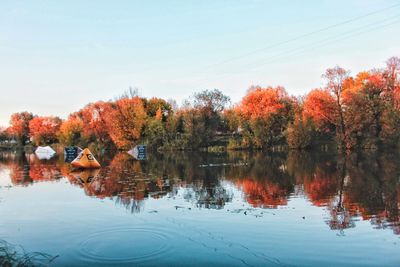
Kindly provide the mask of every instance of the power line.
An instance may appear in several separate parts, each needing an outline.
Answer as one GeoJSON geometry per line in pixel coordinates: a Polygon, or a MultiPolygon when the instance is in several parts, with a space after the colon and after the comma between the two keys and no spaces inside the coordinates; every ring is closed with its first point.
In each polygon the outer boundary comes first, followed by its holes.
{"type": "MultiPolygon", "coordinates": [[[[269,58],[278,58],[282,56],[286,56],[288,52],[289,53],[298,52],[298,50],[303,52],[307,52],[309,50],[320,47],[321,45],[324,46],[337,42],[338,38],[340,40],[349,38],[360,35],[360,34],[367,33],[375,29],[379,29],[393,24],[398,23],[398,18],[400,17],[400,13],[396,15],[389,18],[372,23],[366,25],[343,33],[337,36],[326,38],[317,42],[312,46],[307,45],[291,50],[287,51],[271,57],[269,58]],[[380,25],[380,24],[391,21],[394,19],[394,22],[386,24],[380,25]],[[369,29],[362,31],[365,27],[369,29]]],[[[264,61],[261,65],[257,65],[257,69],[258,68],[266,64],[264,61]]],[[[244,66],[244,67],[254,65],[253,63],[244,66]]]]}
{"type": "MultiPolygon", "coordinates": [[[[366,25],[350,31],[346,32],[338,37],[332,38],[327,38],[317,43],[317,45],[311,46],[307,45],[302,47],[287,51],[278,55],[270,57],[269,60],[250,69],[258,69],[263,66],[277,61],[285,57],[292,56],[300,54],[322,47],[347,39],[355,37],[360,35],[378,30],[392,25],[400,22],[399,18],[400,15],[396,15],[396,16],[366,25]],[[394,19],[394,21],[374,27],[368,29],[363,31],[361,30],[368,26],[374,26],[378,23],[381,23],[393,20],[394,19]]],[[[231,76],[237,73],[225,73],[213,79],[202,79],[199,81],[214,81],[219,79],[225,76],[231,76]]],[[[254,63],[249,66],[254,65],[254,63]]]]}
{"type": "Polygon", "coordinates": [[[245,54],[240,55],[217,63],[206,66],[206,69],[216,66],[226,64],[226,63],[240,59],[257,53],[263,51],[283,45],[309,36],[341,26],[361,19],[367,17],[377,14],[396,7],[400,6],[400,3],[382,9],[365,14],[360,16],[343,21],[339,23],[328,26],[314,31],[297,36],[268,46],[254,50],[245,54]]]}
{"type": "MultiPolygon", "coordinates": [[[[337,43],[336,42],[348,39],[367,33],[375,31],[395,24],[400,22],[400,20],[394,20],[396,21],[379,26],[381,27],[376,27],[369,30],[360,32],[353,35],[345,36],[344,37],[335,39],[333,42],[329,42],[316,46],[310,48],[312,49],[320,48],[326,46],[327,46],[333,43],[337,43]]],[[[299,51],[285,56],[292,56],[301,54],[309,51],[311,49],[306,49],[308,50],[299,51]]],[[[278,57],[277,59],[269,61],[257,66],[256,68],[258,68],[273,62],[275,62],[280,59],[278,57]]]]}

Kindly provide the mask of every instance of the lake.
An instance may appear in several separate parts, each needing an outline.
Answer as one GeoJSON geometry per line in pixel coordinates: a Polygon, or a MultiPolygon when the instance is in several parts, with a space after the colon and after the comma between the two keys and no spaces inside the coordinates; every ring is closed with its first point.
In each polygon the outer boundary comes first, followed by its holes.
{"type": "Polygon", "coordinates": [[[54,266],[206,266],[400,266],[400,156],[395,153],[367,153],[342,156],[326,152],[254,153],[247,152],[211,153],[182,153],[149,154],[146,160],[139,162],[126,153],[96,155],[103,167],[98,170],[76,172],[64,161],[62,155],[49,160],[40,161],[32,154],[0,152],[0,235],[2,251],[17,252],[15,257],[38,256],[33,261],[54,266]],[[44,253],[50,256],[44,260],[36,252],[44,253]]]}

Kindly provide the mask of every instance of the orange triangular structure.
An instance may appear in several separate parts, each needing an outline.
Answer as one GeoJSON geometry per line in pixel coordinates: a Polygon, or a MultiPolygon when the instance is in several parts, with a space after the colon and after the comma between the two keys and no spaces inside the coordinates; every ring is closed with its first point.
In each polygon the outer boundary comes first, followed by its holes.
{"type": "Polygon", "coordinates": [[[98,169],[90,169],[86,170],[82,170],[79,172],[72,172],[72,175],[85,186],[85,185],[89,185],[96,177],[99,174],[100,170],[98,169]]]}
{"type": "Polygon", "coordinates": [[[85,148],[78,156],[78,157],[71,162],[71,165],[76,168],[85,168],[87,169],[100,168],[101,166],[97,160],[95,158],[88,148],[85,148]]]}

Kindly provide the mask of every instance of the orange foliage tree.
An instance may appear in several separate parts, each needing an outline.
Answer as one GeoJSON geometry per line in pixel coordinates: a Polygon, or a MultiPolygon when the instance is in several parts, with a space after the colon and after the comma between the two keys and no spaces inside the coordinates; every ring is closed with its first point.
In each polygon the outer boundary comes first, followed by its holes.
{"type": "MultiPolygon", "coordinates": [[[[154,148],[175,149],[194,149],[226,146],[230,149],[257,148],[264,149],[288,144],[292,148],[306,148],[335,138],[340,149],[369,148],[376,148],[382,145],[393,146],[400,144],[400,58],[394,57],[388,60],[385,68],[360,72],[354,77],[349,76],[349,71],[337,66],[327,69],[323,76],[326,80],[326,86],[322,89],[314,89],[303,99],[289,96],[283,87],[268,87],[252,86],[238,104],[224,112],[224,108],[231,101],[219,89],[205,90],[195,94],[179,109],[172,102],[157,98],[148,99],[139,97],[136,90],[130,90],[117,100],[105,102],[101,101],[89,104],[77,112],[71,114],[69,119],[63,123],[59,135],[64,144],[78,143],[85,144],[97,143],[108,147],[114,145],[121,149],[130,148],[139,140],[154,148]]],[[[31,113],[23,112],[12,115],[7,133],[24,145],[29,138],[29,122],[34,118],[31,113]]],[[[35,119],[32,126],[35,142],[46,143],[56,139],[50,129],[40,129],[48,124],[41,119],[35,119]]]]}
{"type": "Polygon", "coordinates": [[[242,114],[247,118],[252,119],[264,118],[268,118],[273,115],[278,113],[285,109],[288,101],[288,95],[283,87],[278,87],[274,88],[270,87],[266,88],[257,87],[251,87],[247,94],[242,100],[240,105],[242,114]]]}
{"type": "Polygon", "coordinates": [[[128,149],[134,146],[141,136],[141,133],[146,121],[147,115],[142,101],[139,97],[135,97],[129,98],[125,97],[118,100],[113,105],[111,111],[107,114],[106,121],[109,130],[110,128],[109,134],[116,147],[120,149],[128,149]]]}
{"type": "Polygon", "coordinates": [[[32,113],[26,112],[22,112],[18,113],[15,113],[11,115],[9,131],[10,135],[11,135],[21,144],[25,144],[29,139],[29,123],[33,118],[34,117],[32,113]]]}
{"type": "Polygon", "coordinates": [[[104,144],[110,144],[111,140],[108,127],[109,123],[107,121],[109,114],[112,110],[112,102],[107,102],[100,101],[89,104],[82,109],[75,113],[71,114],[71,117],[75,117],[80,119],[83,124],[83,137],[90,142],[98,142],[104,144]]]}
{"type": "Polygon", "coordinates": [[[64,144],[69,146],[71,145],[75,145],[85,143],[85,138],[83,134],[84,125],[82,120],[78,117],[70,116],[67,120],[63,121],[60,127],[58,134],[58,138],[60,142],[64,144]]]}
{"type": "Polygon", "coordinates": [[[29,126],[29,132],[33,142],[37,145],[49,144],[53,143],[57,141],[57,134],[61,124],[61,119],[57,117],[35,117],[30,121],[29,126]]]}
{"type": "Polygon", "coordinates": [[[311,119],[315,126],[318,131],[325,132],[330,131],[334,127],[335,119],[335,100],[328,91],[321,89],[314,89],[305,97],[303,105],[303,116],[307,119],[311,119]]]}
{"type": "Polygon", "coordinates": [[[293,118],[293,107],[295,103],[294,99],[290,98],[283,87],[272,87],[262,88],[257,86],[258,87],[251,87],[247,94],[242,100],[239,106],[240,113],[242,114],[243,120],[242,127],[246,135],[249,135],[249,139],[254,139],[254,146],[261,148],[266,148],[284,141],[284,133],[288,124],[293,118]]]}

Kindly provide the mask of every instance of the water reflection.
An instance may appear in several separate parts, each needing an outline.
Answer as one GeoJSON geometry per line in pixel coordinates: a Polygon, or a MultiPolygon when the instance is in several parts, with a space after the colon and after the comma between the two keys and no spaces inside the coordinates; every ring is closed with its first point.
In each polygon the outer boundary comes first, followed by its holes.
{"type": "Polygon", "coordinates": [[[224,154],[178,153],[149,155],[148,161],[137,161],[127,154],[105,155],[99,158],[103,168],[98,170],[75,172],[60,157],[45,161],[40,161],[33,154],[15,153],[0,153],[0,169],[8,169],[11,182],[16,186],[25,186],[45,181],[52,181],[66,177],[71,184],[81,187],[86,195],[102,199],[109,197],[132,212],[141,212],[146,199],[173,198],[181,191],[184,199],[199,208],[221,209],[234,198],[232,187],[240,190],[245,201],[255,208],[263,208],[274,209],[286,206],[292,198],[305,198],[313,205],[326,210],[325,222],[332,230],[340,230],[355,227],[357,220],[367,220],[376,228],[391,228],[395,234],[400,234],[400,217],[399,213],[400,193],[400,160],[396,153],[384,153],[355,154],[344,156],[328,154],[291,152],[287,154],[272,154],[235,152],[224,154]]]}

